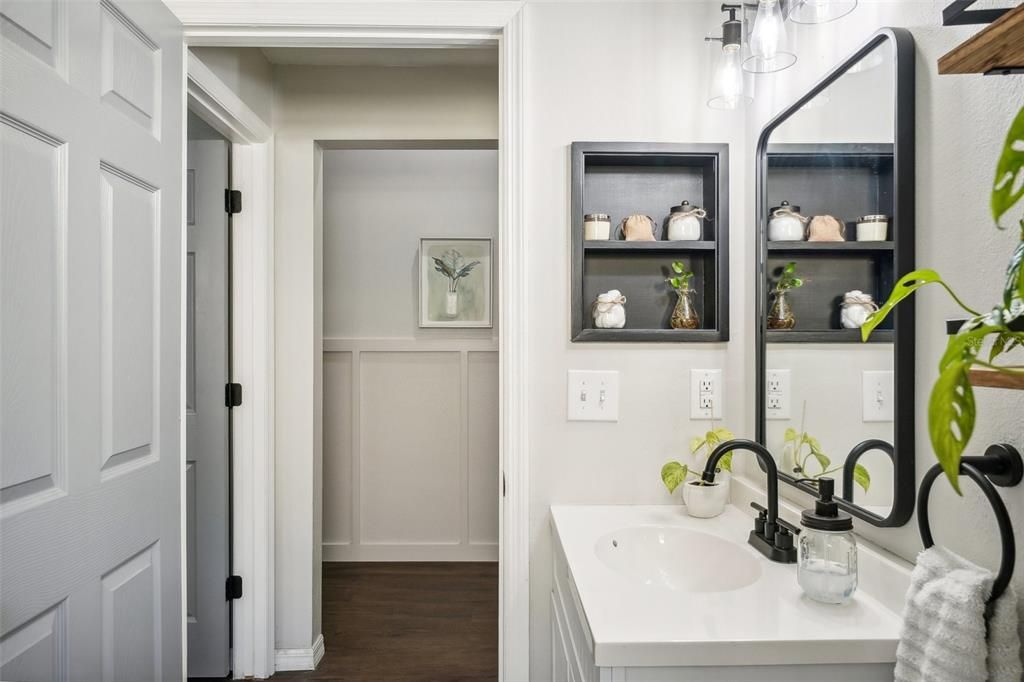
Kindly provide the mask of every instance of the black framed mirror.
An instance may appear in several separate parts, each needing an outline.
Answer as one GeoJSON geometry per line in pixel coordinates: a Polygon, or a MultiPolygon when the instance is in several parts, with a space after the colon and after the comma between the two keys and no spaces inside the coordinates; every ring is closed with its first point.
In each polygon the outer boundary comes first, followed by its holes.
{"type": "Polygon", "coordinates": [[[898,526],[907,523],[913,511],[915,494],[914,308],[906,299],[865,344],[858,326],[874,306],[885,302],[897,280],[914,268],[915,103],[914,42],[908,30],[884,27],[766,126],[759,137],[756,159],[757,262],[756,293],[757,437],[777,458],[780,480],[814,495],[817,478],[825,475],[836,479],[843,509],[876,526],[898,526]]]}

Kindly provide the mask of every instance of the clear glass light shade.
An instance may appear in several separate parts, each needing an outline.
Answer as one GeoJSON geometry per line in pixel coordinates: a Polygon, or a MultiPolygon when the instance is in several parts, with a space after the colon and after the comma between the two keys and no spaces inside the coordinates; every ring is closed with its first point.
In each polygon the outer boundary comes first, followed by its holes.
{"type": "Polygon", "coordinates": [[[794,0],[789,12],[789,19],[795,23],[804,24],[818,24],[830,22],[847,15],[857,7],[857,0],[794,0]]]}
{"type": "Polygon", "coordinates": [[[714,64],[709,97],[707,104],[712,109],[730,110],[742,107],[750,98],[744,94],[744,79],[739,45],[727,45],[718,49],[716,43],[716,48],[719,53],[714,64]]]}
{"type": "Polygon", "coordinates": [[[757,10],[749,40],[750,55],[742,64],[743,70],[754,73],[770,73],[783,70],[793,65],[797,57],[789,48],[785,23],[779,0],[759,0],[757,10]]]}

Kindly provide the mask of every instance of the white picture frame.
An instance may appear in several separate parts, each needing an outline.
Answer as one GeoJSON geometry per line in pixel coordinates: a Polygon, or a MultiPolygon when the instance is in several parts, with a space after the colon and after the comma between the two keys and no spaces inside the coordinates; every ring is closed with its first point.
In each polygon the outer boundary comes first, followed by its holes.
{"type": "Polygon", "coordinates": [[[492,328],[493,270],[493,257],[492,238],[421,238],[419,253],[420,285],[419,300],[419,328],[492,328]]]}

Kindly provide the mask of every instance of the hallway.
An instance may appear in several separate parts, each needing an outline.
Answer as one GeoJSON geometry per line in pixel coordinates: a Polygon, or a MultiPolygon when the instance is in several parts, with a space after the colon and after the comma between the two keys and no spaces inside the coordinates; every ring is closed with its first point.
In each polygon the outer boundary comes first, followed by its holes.
{"type": "Polygon", "coordinates": [[[323,629],[326,654],[315,672],[277,673],[273,680],[339,680],[385,682],[409,682],[419,680],[435,682],[479,682],[497,679],[498,593],[498,563],[365,563],[323,563],[323,629]]]}

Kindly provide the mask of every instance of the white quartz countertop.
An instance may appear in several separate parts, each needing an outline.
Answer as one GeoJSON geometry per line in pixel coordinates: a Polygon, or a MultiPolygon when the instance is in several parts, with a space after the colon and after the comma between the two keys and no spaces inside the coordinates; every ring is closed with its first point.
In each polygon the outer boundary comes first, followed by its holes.
{"type": "MultiPolygon", "coordinates": [[[[569,585],[582,606],[593,642],[596,666],[665,666],[882,663],[894,662],[901,618],[860,589],[851,603],[841,606],[822,604],[804,597],[796,579],[796,565],[772,563],[746,542],[753,519],[730,505],[721,516],[709,520],[689,517],[682,506],[553,506],[551,510],[554,539],[563,549],[572,579],[569,585]],[[761,574],[753,583],[733,591],[696,593],[671,589],[663,585],[649,584],[619,574],[598,560],[594,547],[608,533],[638,526],[675,526],[696,530],[733,541],[760,562],[761,574]]],[[[703,561],[697,546],[692,561],[703,561]]]]}

